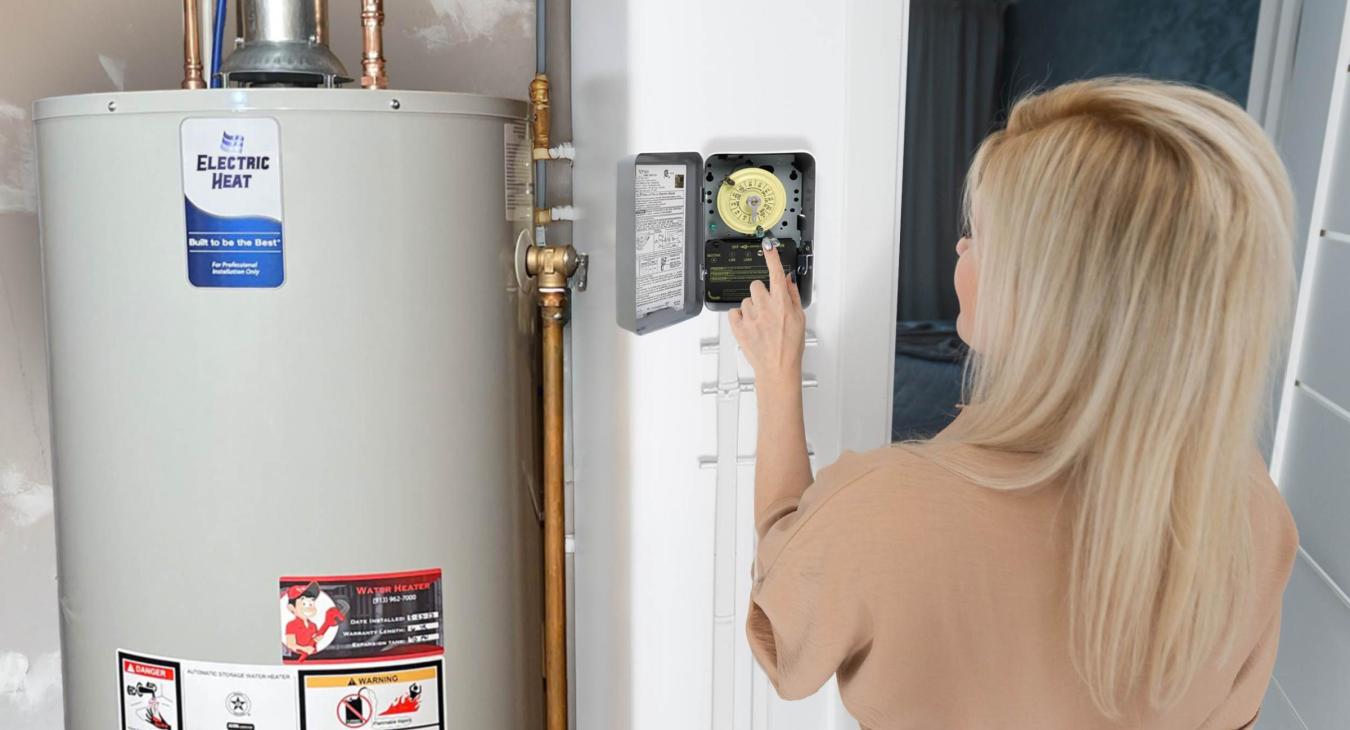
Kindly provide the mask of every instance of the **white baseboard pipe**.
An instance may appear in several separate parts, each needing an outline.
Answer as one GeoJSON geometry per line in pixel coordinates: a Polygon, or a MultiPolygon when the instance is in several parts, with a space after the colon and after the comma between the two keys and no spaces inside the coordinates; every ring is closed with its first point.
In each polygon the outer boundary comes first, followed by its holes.
{"type": "Polygon", "coordinates": [[[736,529],[737,523],[739,406],[742,389],[737,367],[738,349],[726,315],[720,315],[717,360],[718,379],[716,413],[717,466],[714,523],[714,577],[712,669],[712,730],[735,730],[736,584],[736,529]]]}

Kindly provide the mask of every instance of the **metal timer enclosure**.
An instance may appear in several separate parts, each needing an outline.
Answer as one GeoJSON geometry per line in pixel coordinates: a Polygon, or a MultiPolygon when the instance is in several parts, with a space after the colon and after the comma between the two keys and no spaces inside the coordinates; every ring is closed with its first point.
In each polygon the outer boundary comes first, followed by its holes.
{"type": "Polygon", "coordinates": [[[616,265],[619,325],[642,335],[693,317],[705,308],[719,312],[735,308],[748,294],[751,281],[767,281],[762,245],[765,237],[776,238],[786,273],[797,279],[804,307],[810,305],[813,265],[814,184],[814,158],[807,152],[722,153],[703,158],[697,153],[642,153],[620,162],[616,265]]]}

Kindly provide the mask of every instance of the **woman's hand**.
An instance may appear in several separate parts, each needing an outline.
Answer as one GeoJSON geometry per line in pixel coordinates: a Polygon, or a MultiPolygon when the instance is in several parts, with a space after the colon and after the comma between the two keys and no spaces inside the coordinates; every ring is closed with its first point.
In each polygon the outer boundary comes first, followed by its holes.
{"type": "Polygon", "coordinates": [[[796,284],[784,274],[775,240],[766,237],[764,253],[770,281],[768,289],[758,279],[751,284],[749,298],[743,300],[740,308],[729,313],[730,327],[755,373],[757,414],[758,421],[755,472],[755,505],[756,525],[768,525],[773,505],[782,505],[785,499],[798,499],[813,480],[806,442],[803,408],[801,374],[805,332],[805,318],[796,284]]]}
{"type": "Polygon", "coordinates": [[[761,393],[769,387],[789,386],[794,390],[800,389],[802,356],[804,346],[805,318],[797,285],[784,274],[776,240],[766,236],[764,240],[764,258],[769,271],[770,284],[767,288],[758,279],[750,284],[750,296],[742,301],[740,308],[729,313],[730,328],[754,371],[758,389],[761,393]]]}

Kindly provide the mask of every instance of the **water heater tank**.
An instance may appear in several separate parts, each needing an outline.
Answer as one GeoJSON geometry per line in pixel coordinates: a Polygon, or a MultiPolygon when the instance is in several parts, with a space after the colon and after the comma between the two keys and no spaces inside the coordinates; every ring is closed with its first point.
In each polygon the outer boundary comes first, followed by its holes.
{"type": "Polygon", "coordinates": [[[51,377],[67,727],[71,730],[277,728],[521,728],[537,724],[539,701],[537,522],[521,477],[531,469],[520,384],[529,380],[522,348],[533,320],[512,269],[515,236],[529,224],[528,151],[521,102],[458,94],[310,89],[223,89],[48,98],[36,105],[51,377]]]}

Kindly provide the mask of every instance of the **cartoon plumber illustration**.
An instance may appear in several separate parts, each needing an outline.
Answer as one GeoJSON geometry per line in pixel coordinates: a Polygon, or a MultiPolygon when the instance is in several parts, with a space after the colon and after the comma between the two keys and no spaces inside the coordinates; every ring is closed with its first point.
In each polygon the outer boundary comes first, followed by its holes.
{"type": "Polygon", "coordinates": [[[324,595],[316,581],[307,584],[291,586],[283,592],[287,609],[293,617],[283,628],[283,644],[301,663],[321,650],[319,645],[331,631],[336,632],[340,623],[346,620],[343,610],[335,605],[328,607],[321,625],[313,622],[319,611],[319,598],[324,595]]]}

